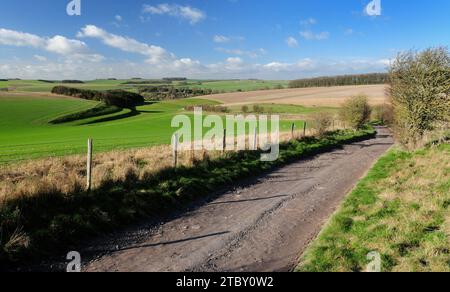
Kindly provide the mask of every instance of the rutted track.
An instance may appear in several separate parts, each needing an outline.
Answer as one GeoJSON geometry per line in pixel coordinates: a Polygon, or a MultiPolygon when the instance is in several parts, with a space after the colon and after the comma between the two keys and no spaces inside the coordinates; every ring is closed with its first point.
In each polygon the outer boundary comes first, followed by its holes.
{"type": "Polygon", "coordinates": [[[190,212],[186,213],[155,228],[149,229],[142,227],[127,235],[126,244],[85,265],[85,271],[289,271],[294,268],[299,257],[309,243],[318,233],[326,221],[336,209],[346,195],[373,164],[392,145],[393,140],[387,129],[380,128],[377,138],[345,146],[343,149],[337,150],[291,164],[252,181],[248,184],[230,190],[190,212]],[[141,240],[128,240],[137,236],[141,240]]]}

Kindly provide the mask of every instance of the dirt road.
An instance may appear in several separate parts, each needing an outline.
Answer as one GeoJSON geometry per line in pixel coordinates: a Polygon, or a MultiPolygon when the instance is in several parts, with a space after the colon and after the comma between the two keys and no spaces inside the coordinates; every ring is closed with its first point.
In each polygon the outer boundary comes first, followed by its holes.
{"type": "Polygon", "coordinates": [[[394,142],[387,129],[381,128],[376,139],[352,144],[338,150],[294,163],[259,178],[254,179],[235,189],[226,192],[197,208],[152,230],[147,230],[142,227],[134,232],[141,235],[139,242],[129,242],[124,246],[117,246],[116,250],[86,265],[84,271],[289,271],[294,268],[300,255],[337,208],[345,196],[374,163],[394,142]]]}

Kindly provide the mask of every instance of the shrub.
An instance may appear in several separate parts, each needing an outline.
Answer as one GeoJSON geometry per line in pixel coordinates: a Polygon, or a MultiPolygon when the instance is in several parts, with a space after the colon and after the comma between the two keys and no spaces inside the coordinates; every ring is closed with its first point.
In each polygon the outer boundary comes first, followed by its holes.
{"type": "Polygon", "coordinates": [[[331,114],[329,113],[317,113],[312,116],[312,121],[313,127],[317,135],[322,136],[326,134],[328,130],[331,126],[333,122],[333,118],[331,114]]]}
{"type": "Polygon", "coordinates": [[[245,106],[242,106],[242,112],[244,113],[248,113],[249,111],[249,107],[247,105],[243,105],[245,106]]]}
{"type": "Polygon", "coordinates": [[[185,109],[187,111],[194,111],[195,108],[198,107],[202,108],[203,111],[210,112],[224,113],[228,113],[231,111],[226,107],[222,106],[208,105],[198,105],[194,106],[186,106],[185,109]]]}
{"type": "Polygon", "coordinates": [[[257,105],[253,105],[253,112],[256,113],[263,113],[265,109],[264,108],[263,106],[257,105]]]}
{"type": "Polygon", "coordinates": [[[346,122],[349,126],[355,129],[360,129],[370,120],[371,112],[371,108],[368,102],[367,96],[363,95],[360,95],[349,98],[342,107],[340,112],[340,116],[341,120],[346,122]]]}
{"type": "Polygon", "coordinates": [[[440,122],[448,122],[450,114],[450,55],[448,49],[442,48],[431,48],[419,53],[411,51],[399,55],[390,67],[390,96],[392,100],[394,111],[395,124],[394,131],[399,141],[405,146],[410,149],[416,148],[421,146],[424,135],[428,132],[433,131],[440,122]]]}

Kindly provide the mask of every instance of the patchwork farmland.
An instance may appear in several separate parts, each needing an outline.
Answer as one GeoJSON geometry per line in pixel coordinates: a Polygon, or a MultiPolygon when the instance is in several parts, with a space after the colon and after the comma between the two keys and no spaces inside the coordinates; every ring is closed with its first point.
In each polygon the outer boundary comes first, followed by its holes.
{"type": "MultiPolygon", "coordinates": [[[[235,113],[241,112],[241,105],[251,105],[260,104],[267,110],[274,114],[282,114],[281,132],[290,132],[292,123],[296,123],[296,129],[302,129],[302,120],[314,113],[323,111],[336,113],[340,103],[352,95],[362,93],[369,95],[372,102],[376,104],[383,102],[383,86],[356,86],[340,88],[288,89],[220,94],[203,97],[169,101],[152,102],[136,107],[135,112],[128,109],[98,117],[93,117],[57,125],[49,124],[52,120],[97,106],[99,102],[50,94],[51,87],[48,83],[36,81],[12,81],[2,83],[11,90],[0,94],[0,132],[0,164],[21,162],[25,160],[53,156],[60,156],[84,153],[87,138],[94,138],[96,152],[146,147],[169,144],[173,130],[170,126],[172,117],[177,114],[183,113],[185,108],[197,105],[219,105],[227,107],[235,113]]],[[[80,84],[64,84],[73,87],[87,89],[128,89],[120,85],[128,82],[123,80],[107,81],[87,82],[80,84]]],[[[262,81],[208,81],[204,84],[212,84],[228,91],[236,91],[243,87],[248,88],[260,84],[267,84],[262,81]]]]}

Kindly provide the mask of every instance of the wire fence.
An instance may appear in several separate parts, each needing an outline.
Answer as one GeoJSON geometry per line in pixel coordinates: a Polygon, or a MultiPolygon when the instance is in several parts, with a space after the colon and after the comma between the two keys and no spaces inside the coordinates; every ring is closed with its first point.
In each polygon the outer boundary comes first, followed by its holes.
{"type": "MultiPolygon", "coordinates": [[[[34,143],[30,143],[10,144],[0,145],[0,165],[5,164],[12,164],[49,157],[57,157],[73,155],[79,155],[85,153],[87,136],[85,139],[78,139],[56,140],[34,143]]],[[[145,136],[113,137],[93,137],[95,141],[95,148],[96,152],[120,151],[150,147],[161,145],[168,145],[172,143],[172,134],[155,135],[150,134],[145,136]]],[[[290,121],[292,126],[282,128],[284,134],[291,134],[292,138],[297,138],[311,134],[311,130],[314,126],[311,121],[290,121]]],[[[329,128],[333,130],[346,128],[345,124],[338,120],[334,120],[329,128]]]]}

